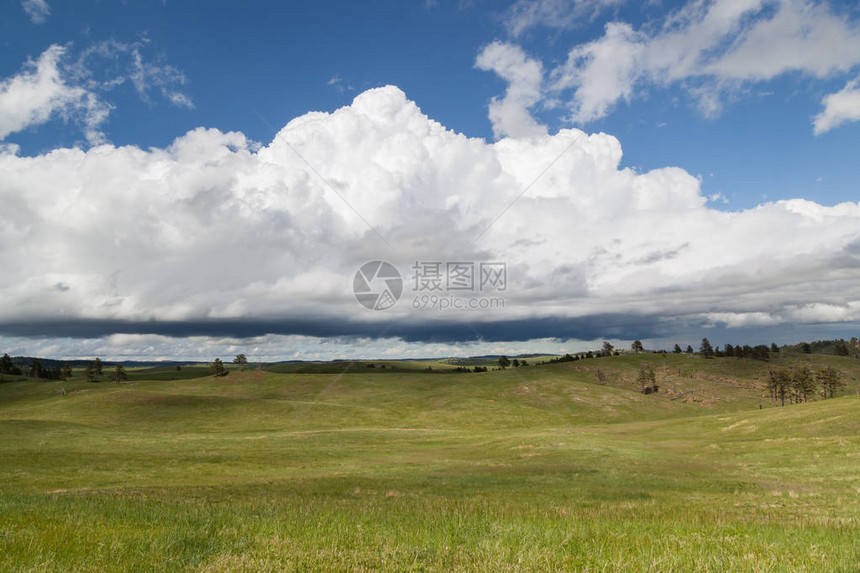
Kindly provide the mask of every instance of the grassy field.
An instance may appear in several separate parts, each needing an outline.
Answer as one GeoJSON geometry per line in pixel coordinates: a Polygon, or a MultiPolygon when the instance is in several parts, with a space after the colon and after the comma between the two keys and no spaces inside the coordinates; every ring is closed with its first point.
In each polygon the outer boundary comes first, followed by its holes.
{"type": "Polygon", "coordinates": [[[0,568],[4,571],[774,571],[860,571],[860,361],[828,356],[790,355],[774,362],[639,355],[476,373],[439,373],[445,363],[398,363],[383,370],[359,364],[308,368],[280,365],[269,371],[246,370],[215,379],[200,368],[134,370],[128,384],[12,381],[0,385],[0,568]],[[762,399],[761,385],[769,368],[802,362],[837,367],[850,384],[841,398],[779,408],[762,399]],[[661,392],[648,396],[636,392],[635,375],[642,361],[656,368],[661,392]]]}

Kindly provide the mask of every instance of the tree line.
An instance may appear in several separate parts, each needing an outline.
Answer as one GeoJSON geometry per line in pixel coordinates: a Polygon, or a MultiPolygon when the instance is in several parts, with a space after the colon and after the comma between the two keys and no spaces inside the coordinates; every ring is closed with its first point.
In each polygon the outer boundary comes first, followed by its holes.
{"type": "Polygon", "coordinates": [[[71,367],[66,363],[60,367],[43,365],[38,359],[34,358],[29,365],[23,367],[16,365],[12,358],[5,352],[0,359],[0,380],[3,380],[3,375],[17,376],[27,376],[33,378],[45,380],[64,380],[71,376],[71,367]]]}
{"type": "MultiPolygon", "coordinates": [[[[770,346],[762,344],[754,346],[726,344],[722,349],[718,346],[714,347],[707,338],[703,338],[699,348],[699,354],[706,358],[732,357],[741,358],[751,358],[765,361],[769,360],[771,353],[776,353],[780,350],[774,342],[770,346]]],[[[591,350],[579,353],[567,353],[562,356],[551,358],[546,362],[540,362],[536,364],[553,363],[560,363],[595,358],[620,355],[619,351],[608,341],[604,341],[600,350],[596,351],[591,350]]],[[[688,344],[684,350],[679,344],[675,344],[672,352],[676,354],[685,353],[692,356],[696,352],[692,346],[688,344]]],[[[634,340],[630,347],[634,354],[645,353],[646,349],[640,340],[634,340]]],[[[666,350],[658,350],[654,353],[666,354],[666,350]]]]}
{"type": "Polygon", "coordinates": [[[860,342],[857,337],[853,337],[847,341],[845,339],[821,340],[810,342],[803,342],[787,348],[806,354],[830,354],[838,356],[849,356],[858,357],[860,354],[860,342]]]}
{"type": "MultiPolygon", "coordinates": [[[[5,374],[13,376],[26,376],[40,380],[66,380],[72,377],[73,372],[70,364],[66,362],[59,366],[43,366],[39,359],[34,358],[28,367],[22,368],[16,365],[13,359],[6,352],[0,359],[0,381],[5,374]]],[[[104,375],[104,364],[99,357],[85,366],[84,377],[89,382],[99,382],[104,375]]],[[[123,364],[116,364],[113,370],[107,375],[108,379],[117,382],[126,381],[128,377],[123,364]]]]}
{"type": "MultiPolygon", "coordinates": [[[[515,358],[511,361],[507,356],[503,355],[498,358],[499,367],[503,370],[508,367],[512,367],[517,368],[527,366],[529,365],[526,359],[521,359],[515,358]]],[[[486,371],[486,369],[483,370],[486,371]]]]}
{"type": "Polygon", "coordinates": [[[798,366],[789,369],[781,368],[770,370],[767,385],[770,400],[773,405],[785,406],[787,400],[789,404],[806,402],[817,397],[824,399],[834,398],[836,393],[847,386],[835,368],[829,366],[823,369],[815,371],[806,366],[798,366]]]}
{"type": "MultiPolygon", "coordinates": [[[[753,346],[747,345],[733,345],[729,343],[725,344],[722,351],[719,346],[714,347],[710,342],[706,336],[702,341],[699,347],[699,354],[705,358],[733,357],[738,358],[750,358],[765,361],[769,360],[771,353],[779,353],[779,348],[774,342],[770,346],[763,344],[753,346]]],[[[687,346],[686,351],[682,350],[679,344],[674,344],[673,353],[678,354],[685,353],[693,355],[694,351],[691,345],[687,346]]]]}

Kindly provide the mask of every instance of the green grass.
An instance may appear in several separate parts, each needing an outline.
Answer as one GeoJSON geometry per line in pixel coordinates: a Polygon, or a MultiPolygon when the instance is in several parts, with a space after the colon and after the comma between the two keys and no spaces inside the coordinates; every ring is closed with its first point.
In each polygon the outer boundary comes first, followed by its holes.
{"type": "Polygon", "coordinates": [[[860,567],[860,403],[857,361],[835,357],[788,356],[780,366],[799,360],[835,365],[850,382],[845,397],[778,409],[761,400],[760,382],[773,364],[731,359],[705,360],[642,354],[479,373],[437,375],[405,362],[395,372],[364,368],[326,373],[231,372],[229,376],[165,379],[170,372],[152,369],[150,381],[137,378],[129,384],[66,382],[17,382],[0,385],[0,571],[363,571],[858,571],[860,567]],[[647,396],[635,392],[635,373],[643,360],[656,366],[661,393],[647,396]]]}
{"type": "MultiPolygon", "coordinates": [[[[130,382],[144,380],[172,380],[198,378],[211,375],[211,368],[207,365],[183,365],[178,369],[174,366],[166,366],[135,368],[130,368],[126,369],[126,373],[130,382]]],[[[113,370],[112,368],[108,367],[104,369],[104,379],[109,378],[113,370]]]]}

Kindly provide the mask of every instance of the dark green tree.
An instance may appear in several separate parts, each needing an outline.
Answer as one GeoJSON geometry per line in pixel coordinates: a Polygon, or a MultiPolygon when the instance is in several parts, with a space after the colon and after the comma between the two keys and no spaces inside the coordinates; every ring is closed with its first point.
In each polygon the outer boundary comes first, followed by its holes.
{"type": "Polygon", "coordinates": [[[606,357],[607,356],[613,356],[614,346],[607,341],[604,341],[602,346],[601,355],[606,357]]]}
{"type": "Polygon", "coordinates": [[[639,340],[635,340],[631,345],[631,349],[637,354],[644,351],[643,343],[639,340]]]}
{"type": "Polygon", "coordinates": [[[833,398],[837,391],[845,387],[845,383],[841,378],[840,374],[835,368],[828,366],[817,373],[816,377],[818,382],[821,386],[821,394],[824,399],[833,398]]]}
{"type": "Polygon", "coordinates": [[[0,374],[12,374],[12,368],[14,368],[14,364],[11,358],[8,353],[4,353],[2,357],[0,357],[0,374]]]}
{"type": "Polygon", "coordinates": [[[117,383],[119,383],[128,379],[127,373],[126,373],[123,364],[117,364],[114,371],[111,376],[113,380],[117,383]]]}
{"type": "Polygon", "coordinates": [[[804,366],[794,368],[792,372],[791,377],[791,381],[792,399],[795,403],[806,402],[814,395],[817,385],[817,381],[808,367],[804,366]]]}
{"type": "Polygon", "coordinates": [[[499,365],[503,370],[508,367],[511,363],[507,356],[503,355],[499,357],[498,361],[499,365]]]}
{"type": "Polygon", "coordinates": [[[790,372],[784,369],[776,369],[770,371],[767,386],[772,403],[784,406],[786,396],[789,396],[792,383],[792,377],[790,372]]]}
{"type": "Polygon", "coordinates": [[[69,364],[68,363],[64,363],[61,369],[61,379],[66,380],[72,376],[72,370],[69,364]]]}
{"type": "Polygon", "coordinates": [[[693,354],[694,352],[694,351],[691,345],[688,345],[686,349],[686,353],[689,354],[693,354]]]}
{"type": "Polygon", "coordinates": [[[240,371],[243,371],[245,366],[247,362],[246,354],[242,353],[236,356],[233,360],[233,363],[238,365],[240,371]]]}
{"type": "Polygon", "coordinates": [[[673,353],[679,354],[683,352],[679,344],[675,344],[673,349],[673,353]]]}
{"type": "Polygon", "coordinates": [[[714,354],[714,350],[711,344],[707,338],[703,338],[700,347],[700,352],[704,358],[711,358],[714,354]]]}
{"type": "Polygon", "coordinates": [[[640,391],[644,394],[648,394],[657,392],[658,388],[656,380],[656,375],[650,364],[641,364],[637,377],[637,381],[640,386],[640,391]]]}
{"type": "Polygon", "coordinates": [[[770,356],[769,348],[765,345],[757,345],[751,349],[749,356],[754,359],[764,361],[768,361],[770,356]]]}
{"type": "Polygon", "coordinates": [[[521,364],[519,360],[520,359],[514,358],[512,361],[512,366],[515,368],[519,368],[521,364]]]}
{"type": "Polygon", "coordinates": [[[226,368],[220,358],[216,358],[211,367],[212,372],[216,377],[225,376],[227,372],[226,368]]]}
{"type": "Polygon", "coordinates": [[[103,373],[103,364],[101,360],[97,357],[93,362],[93,366],[96,377],[101,377],[103,373]]]}

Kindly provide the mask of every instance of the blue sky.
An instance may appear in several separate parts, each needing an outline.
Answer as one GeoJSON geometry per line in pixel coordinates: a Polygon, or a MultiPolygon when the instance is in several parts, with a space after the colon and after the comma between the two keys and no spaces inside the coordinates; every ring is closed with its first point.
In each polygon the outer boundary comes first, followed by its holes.
{"type": "MultiPolygon", "coordinates": [[[[58,181],[76,181],[80,216],[104,216],[118,206],[153,215],[149,230],[177,224],[167,212],[151,214],[156,204],[170,212],[186,191],[201,205],[248,206],[254,184],[270,222],[238,217],[235,245],[273,233],[304,246],[281,263],[288,266],[330,256],[339,260],[314,272],[344,277],[363,258],[433,258],[495,256],[521,271],[522,303],[514,299],[504,313],[477,321],[511,326],[510,344],[538,348],[540,320],[577,320],[546,335],[574,341],[625,337],[618,325],[601,329],[597,317],[646,316],[648,328],[629,330],[657,343],[680,337],[696,339],[703,328],[737,330],[731,342],[784,332],[851,333],[859,313],[856,276],[860,114],[860,8],[856,4],[807,0],[630,3],[623,0],[559,0],[383,2],[189,2],[5,0],[0,21],[0,134],[8,183],[0,195],[30,205],[8,218],[0,249],[13,272],[0,285],[3,301],[13,310],[0,318],[10,345],[75,353],[81,340],[99,341],[112,335],[170,336],[171,328],[85,327],[55,341],[31,324],[140,324],[147,321],[203,324],[212,319],[269,325],[235,329],[236,341],[252,336],[376,336],[377,316],[350,315],[344,328],[271,331],[271,316],[300,323],[331,320],[325,312],[301,314],[325,302],[284,269],[250,270],[217,293],[194,281],[146,282],[146,269],[184,265],[178,252],[213,261],[226,247],[215,238],[205,245],[175,229],[163,241],[172,251],[140,263],[126,262],[146,251],[130,239],[69,228],[60,235],[38,230],[52,223],[38,206],[58,200],[47,189],[58,181]],[[390,222],[401,217],[437,217],[454,230],[490,220],[566,146],[574,129],[597,135],[573,143],[593,164],[566,157],[513,209],[537,219],[570,193],[571,214],[606,190],[607,200],[647,205],[623,216],[602,205],[582,230],[546,236],[521,226],[508,237],[488,235],[470,252],[442,241],[430,248],[390,222]],[[376,194],[348,184],[364,167],[358,149],[433,131],[420,122],[437,122],[449,131],[484,141],[481,148],[460,149],[446,138],[414,144],[431,154],[446,145],[471,158],[469,166],[453,167],[448,155],[403,157],[395,144],[388,159],[373,158],[386,173],[373,172],[376,194]],[[316,141],[329,141],[310,164],[321,178],[344,182],[338,199],[331,184],[307,172],[308,197],[325,196],[312,214],[281,203],[303,185],[286,178],[258,182],[281,146],[275,130],[285,142],[293,133],[312,150],[316,141]],[[364,218],[332,244],[296,222],[349,217],[339,199],[364,218]],[[115,185],[98,191],[69,150],[77,149],[93,163],[113,154],[102,170],[115,185]],[[369,225],[408,246],[395,256],[379,244],[359,247],[354,241],[369,225]],[[224,169],[203,182],[175,183],[188,169],[205,170],[222,160],[189,157],[226,149],[224,169]],[[114,262],[85,272],[67,262],[89,259],[98,244],[117,244],[114,262]],[[740,250],[761,239],[760,252],[722,263],[706,252],[707,241],[740,250]],[[473,179],[498,167],[512,182],[486,199],[473,179]],[[749,288],[727,290],[737,299],[701,303],[694,291],[732,283],[727,277],[749,288]],[[665,224],[651,207],[712,230],[699,236],[692,223],[677,222],[652,240],[635,238],[665,224]],[[150,185],[166,153],[174,163],[159,204],[150,185]],[[49,163],[62,172],[49,182],[19,177],[18,171],[49,163]],[[37,270],[15,256],[61,250],[68,250],[66,262],[47,258],[37,270]],[[665,315],[672,305],[647,302],[675,290],[690,307],[665,315]],[[354,112],[373,121],[365,141],[342,116],[354,112]],[[398,133],[382,119],[396,112],[412,118],[408,133],[398,133]],[[278,292],[270,309],[243,298],[267,288],[278,292]],[[675,254],[698,249],[714,263],[697,268],[675,254]],[[823,270],[783,256],[782,248],[825,261],[823,270]],[[67,297],[21,298],[42,282],[67,297]],[[589,244],[588,223],[606,231],[604,244],[589,244]],[[622,278],[603,256],[637,268],[622,278]],[[312,128],[290,121],[306,122],[314,110],[330,114],[312,128]],[[601,288],[624,302],[617,309],[594,294],[601,288]],[[545,245],[546,251],[517,252],[526,242],[545,245]],[[135,196],[110,199],[119,185],[135,196]],[[465,216],[481,200],[486,212],[465,216]],[[292,234],[269,226],[297,224],[292,234]],[[779,253],[772,269],[763,259],[779,253]],[[140,148],[144,158],[122,148],[140,148]]],[[[406,343],[454,343],[447,327],[475,322],[449,314],[443,322],[403,316],[402,334],[426,327],[431,334],[406,343]]],[[[506,337],[487,327],[494,345],[506,337]]],[[[200,329],[178,328],[179,338],[200,329]]]]}
{"type": "MultiPolygon", "coordinates": [[[[485,110],[489,99],[503,91],[506,82],[474,67],[476,54],[492,40],[513,41],[547,66],[563,61],[571,47],[598,38],[609,20],[625,21],[638,30],[658,26],[672,11],[661,5],[619,2],[599,14],[579,16],[566,30],[537,25],[514,37],[510,30],[512,3],[480,2],[219,2],[193,3],[144,1],[53,3],[43,24],[33,24],[17,1],[8,0],[2,26],[3,47],[0,68],[3,78],[14,74],[52,44],[68,45],[73,54],[97,42],[113,39],[127,43],[146,38],[144,55],[180,69],[188,81],[183,90],[194,102],[194,109],[177,108],[162,101],[143,102],[131,89],[116,89],[106,97],[115,108],[104,130],[116,145],[165,146],[178,135],[200,125],[241,131],[257,141],[268,142],[273,135],[254,110],[276,126],[310,110],[330,111],[349,103],[358,92],[388,84],[397,85],[432,118],[466,135],[492,139],[493,133],[485,110]]],[[[624,145],[624,165],[646,170],[673,164],[703,178],[705,194],[720,193],[730,201],[724,208],[747,208],[765,200],[806,197],[827,205],[856,200],[858,170],[855,159],[860,123],[854,122],[815,137],[811,119],[821,111],[822,96],[840,90],[857,71],[820,78],[793,70],[766,81],[750,82],[725,98],[724,109],[714,118],[704,117],[689,94],[679,85],[645,87],[629,103],[621,102],[606,118],[575,125],[616,135],[624,145]]],[[[80,131],[59,119],[15,136],[26,154],[80,141],[80,131]]],[[[572,125],[563,109],[537,109],[535,113],[552,130],[572,125]]],[[[852,3],[833,3],[832,10],[856,22],[859,9],[852,3]]]]}

